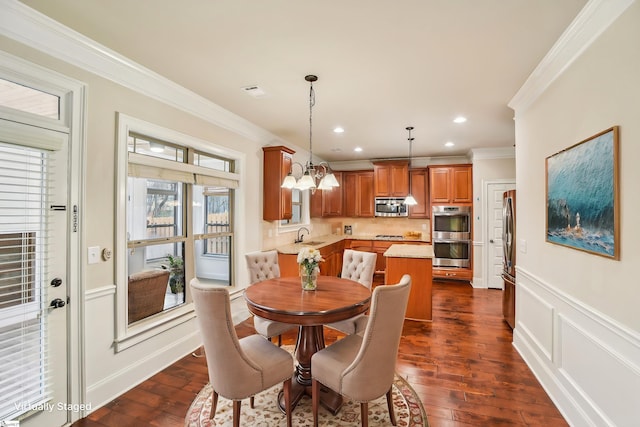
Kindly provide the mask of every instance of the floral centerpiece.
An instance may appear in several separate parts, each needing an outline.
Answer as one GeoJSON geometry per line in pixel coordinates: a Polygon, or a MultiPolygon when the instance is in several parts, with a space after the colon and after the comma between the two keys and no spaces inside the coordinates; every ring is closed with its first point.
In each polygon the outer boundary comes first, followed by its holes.
{"type": "Polygon", "coordinates": [[[317,286],[317,277],[319,273],[319,263],[324,261],[319,250],[307,247],[300,250],[297,257],[297,261],[300,267],[300,272],[302,288],[305,290],[315,290],[317,286]]]}

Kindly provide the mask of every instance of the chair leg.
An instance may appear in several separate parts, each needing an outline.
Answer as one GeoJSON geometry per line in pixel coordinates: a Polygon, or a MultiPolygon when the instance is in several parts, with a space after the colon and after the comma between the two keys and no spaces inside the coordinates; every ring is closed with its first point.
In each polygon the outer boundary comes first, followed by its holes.
{"type": "Polygon", "coordinates": [[[313,423],[314,427],[318,427],[318,415],[319,403],[320,387],[320,383],[314,378],[312,378],[312,403],[313,423]]]}
{"type": "Polygon", "coordinates": [[[210,419],[213,419],[215,415],[217,407],[218,399],[218,393],[214,390],[212,394],[212,403],[211,410],[210,419]]]}
{"type": "Polygon", "coordinates": [[[393,405],[392,388],[390,388],[386,394],[387,403],[390,419],[393,426],[396,426],[396,421],[394,409],[393,405]]]}
{"type": "Polygon", "coordinates": [[[234,400],[233,403],[233,427],[240,427],[240,416],[242,400],[234,400]]]}
{"type": "Polygon", "coordinates": [[[285,410],[287,422],[287,427],[292,427],[292,421],[291,398],[291,389],[292,379],[290,378],[284,382],[283,387],[285,407],[285,410]]]}
{"type": "Polygon", "coordinates": [[[254,396],[251,396],[250,399],[250,406],[253,410],[254,406],[254,396]]]}
{"type": "Polygon", "coordinates": [[[281,347],[282,343],[282,335],[278,335],[278,347],[281,347]]]}
{"type": "Polygon", "coordinates": [[[361,406],[361,426],[364,427],[368,427],[368,402],[362,402],[360,406],[361,406]]]}

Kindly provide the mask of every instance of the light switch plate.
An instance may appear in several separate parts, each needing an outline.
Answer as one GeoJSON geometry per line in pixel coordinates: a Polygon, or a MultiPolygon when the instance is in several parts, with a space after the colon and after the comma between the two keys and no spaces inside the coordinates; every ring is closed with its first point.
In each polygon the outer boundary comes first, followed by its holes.
{"type": "Polygon", "coordinates": [[[98,246],[91,246],[93,247],[88,247],[88,264],[92,264],[99,263],[101,254],[100,253],[100,247],[98,246]]]}
{"type": "Polygon", "coordinates": [[[520,252],[524,254],[527,253],[527,241],[524,239],[519,239],[519,244],[520,252]]]}

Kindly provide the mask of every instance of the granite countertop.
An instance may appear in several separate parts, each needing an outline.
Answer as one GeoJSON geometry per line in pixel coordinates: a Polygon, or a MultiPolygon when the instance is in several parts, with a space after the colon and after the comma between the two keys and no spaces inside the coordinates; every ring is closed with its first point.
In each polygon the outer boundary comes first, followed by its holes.
{"type": "Polygon", "coordinates": [[[389,247],[389,249],[382,254],[386,257],[407,258],[433,258],[434,256],[433,245],[423,245],[401,244],[395,244],[389,247]]]}
{"type": "MultiPolygon", "coordinates": [[[[282,254],[298,254],[301,248],[308,247],[319,249],[324,247],[346,239],[357,240],[369,240],[390,241],[395,242],[399,241],[414,242],[420,242],[424,243],[429,241],[418,239],[405,239],[391,240],[387,238],[376,238],[375,235],[364,235],[360,234],[356,235],[339,235],[332,234],[328,235],[307,237],[309,236],[304,236],[306,240],[300,243],[293,243],[279,246],[275,249],[282,254]]],[[[419,246],[417,245],[405,245],[408,246],[419,246]]]]}

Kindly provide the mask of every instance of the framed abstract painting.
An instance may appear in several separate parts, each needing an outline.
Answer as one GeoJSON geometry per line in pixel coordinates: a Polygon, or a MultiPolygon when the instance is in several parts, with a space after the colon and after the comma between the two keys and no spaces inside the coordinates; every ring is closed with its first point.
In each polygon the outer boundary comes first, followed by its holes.
{"type": "Polygon", "coordinates": [[[614,126],[546,158],[546,241],[617,260],[619,256],[620,237],[619,224],[619,127],[614,126]]]}

